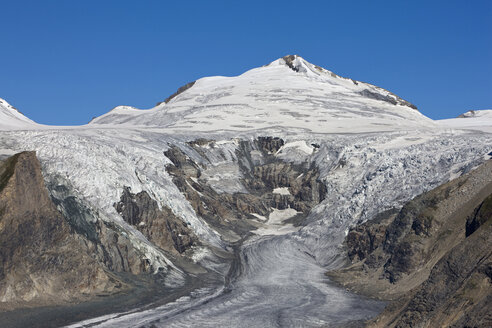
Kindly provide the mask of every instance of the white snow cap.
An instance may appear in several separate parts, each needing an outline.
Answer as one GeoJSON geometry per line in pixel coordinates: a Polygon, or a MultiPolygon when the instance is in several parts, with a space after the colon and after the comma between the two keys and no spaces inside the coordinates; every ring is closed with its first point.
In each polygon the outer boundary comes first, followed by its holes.
{"type": "MultiPolygon", "coordinates": [[[[145,128],[158,128],[171,133],[191,132],[200,133],[229,131],[237,133],[266,129],[287,130],[293,132],[322,133],[368,133],[377,132],[443,128],[471,128],[489,131],[489,123],[492,119],[492,110],[470,111],[461,116],[467,118],[475,118],[474,122],[464,120],[444,122],[431,120],[417,111],[415,106],[387,90],[373,85],[340,76],[326,69],[310,63],[298,55],[287,55],[276,60],[265,66],[252,69],[238,76],[230,77],[217,76],[201,78],[182,87],[170,98],[150,109],[144,110],[128,106],[118,106],[107,113],[94,119],[84,127],[145,128]]],[[[0,130],[49,128],[30,120],[16,110],[5,101],[0,99],[0,130]]]]}
{"type": "Polygon", "coordinates": [[[492,109],[485,109],[483,110],[471,110],[458,116],[458,118],[464,118],[481,117],[485,117],[492,118],[492,109]]]}
{"type": "Polygon", "coordinates": [[[14,107],[5,100],[0,98],[0,130],[13,130],[28,129],[33,127],[37,125],[36,123],[25,116],[21,113],[14,107]]]}
{"type": "Polygon", "coordinates": [[[489,110],[471,110],[465,113],[460,115],[456,118],[450,119],[445,119],[437,121],[439,125],[446,128],[476,130],[484,132],[492,133],[492,110],[488,109],[489,110]]]}
{"type": "Polygon", "coordinates": [[[277,65],[286,66],[294,71],[299,73],[303,73],[307,75],[314,75],[329,74],[332,78],[341,77],[332,72],[321,67],[310,63],[300,56],[296,55],[288,55],[274,61],[266,66],[275,66],[277,65]]]}
{"type": "Polygon", "coordinates": [[[160,104],[150,110],[114,110],[93,120],[92,124],[156,127],[174,131],[210,132],[215,131],[247,131],[274,127],[307,131],[318,133],[346,133],[388,131],[421,128],[431,128],[435,125],[431,120],[419,113],[413,105],[388,91],[370,84],[342,77],[309,62],[297,55],[289,55],[278,59],[265,66],[252,69],[238,76],[232,77],[206,77],[191,83],[177,92],[169,102],[160,104]]]}

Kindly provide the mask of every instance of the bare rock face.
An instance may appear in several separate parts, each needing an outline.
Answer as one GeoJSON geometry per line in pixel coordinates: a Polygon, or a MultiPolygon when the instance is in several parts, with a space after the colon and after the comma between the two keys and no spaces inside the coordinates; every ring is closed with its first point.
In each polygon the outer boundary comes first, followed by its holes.
{"type": "Polygon", "coordinates": [[[193,245],[197,243],[198,239],[186,223],[174,215],[170,209],[166,207],[159,208],[157,202],[150,197],[147,192],[143,191],[136,194],[131,193],[130,187],[124,189],[120,202],[115,204],[115,208],[125,221],[134,226],[140,231],[152,242],[164,250],[175,254],[179,254],[183,253],[193,245]]]}
{"type": "Polygon", "coordinates": [[[294,63],[295,59],[299,56],[295,55],[287,55],[282,58],[285,62],[287,66],[291,69],[296,72],[299,72],[299,68],[294,65],[294,63]]]}
{"type": "Polygon", "coordinates": [[[365,259],[377,248],[381,246],[385,238],[388,224],[395,218],[394,211],[392,210],[382,213],[372,220],[351,228],[348,233],[346,239],[346,244],[348,251],[348,256],[351,261],[361,261],[365,259]]]}
{"type": "Polygon", "coordinates": [[[324,184],[319,181],[319,173],[316,168],[304,169],[296,166],[291,163],[276,162],[254,167],[249,177],[245,179],[245,184],[248,189],[257,194],[268,194],[268,192],[279,188],[287,188],[289,194],[285,195],[277,194],[273,195],[270,201],[271,207],[282,209],[289,207],[293,208],[301,212],[309,212],[310,209],[321,202],[325,198],[326,190],[324,184]]]}
{"type": "Polygon", "coordinates": [[[40,165],[34,152],[24,152],[13,156],[0,164],[0,308],[13,307],[17,304],[45,304],[84,299],[88,295],[112,293],[123,285],[92,257],[94,249],[72,230],[53,203],[45,186],[40,165]]]}
{"type": "MultiPolygon", "coordinates": [[[[220,193],[213,189],[201,176],[206,167],[191,160],[182,150],[175,146],[167,150],[165,154],[173,164],[167,166],[167,170],[173,178],[173,182],[185,196],[197,214],[222,233],[227,230],[241,236],[255,227],[251,219],[256,220],[252,213],[267,217],[275,209],[281,210],[291,208],[297,210],[299,218],[305,217],[314,206],[318,204],[326,197],[326,187],[319,179],[319,173],[316,167],[285,162],[274,156],[285,143],[281,138],[273,137],[260,137],[253,141],[241,141],[240,146],[236,153],[243,178],[241,182],[246,192],[220,193]],[[259,163],[252,160],[252,152],[261,153],[259,163]]],[[[202,147],[206,145],[214,145],[214,140],[199,139],[188,143],[197,153],[207,157],[202,147]]]]}
{"type": "MultiPolygon", "coordinates": [[[[183,86],[179,87],[177,91],[165,99],[164,102],[166,104],[174,98],[190,88],[194,85],[196,81],[193,81],[188,83],[183,86]]],[[[161,102],[160,102],[156,104],[157,106],[163,103],[161,102]]]]}
{"type": "Polygon", "coordinates": [[[466,227],[466,235],[467,237],[474,233],[475,231],[492,217],[492,196],[490,196],[479,205],[471,216],[467,218],[466,227]]]}
{"type": "Polygon", "coordinates": [[[492,216],[489,216],[486,222],[462,242],[448,252],[433,268],[428,279],[418,288],[414,295],[403,309],[392,321],[396,327],[413,327],[417,326],[430,327],[443,326],[466,327],[492,327],[492,315],[490,311],[492,305],[492,216]]]}
{"type": "Polygon", "coordinates": [[[360,94],[365,97],[390,103],[394,105],[398,104],[403,106],[407,106],[413,109],[417,110],[417,107],[413,104],[409,102],[402,99],[394,94],[390,93],[390,95],[382,95],[382,94],[365,89],[366,90],[361,91],[360,94]]]}
{"type": "Polygon", "coordinates": [[[107,222],[97,219],[97,214],[89,208],[75,195],[64,185],[64,181],[57,181],[57,179],[52,179],[48,185],[52,200],[63,216],[65,220],[73,231],[88,244],[90,248],[94,250],[92,256],[108,270],[112,272],[128,272],[133,274],[148,273],[156,270],[158,268],[152,268],[149,262],[141,252],[136,249],[129,236],[121,230],[121,228],[110,222],[107,222]]]}
{"type": "Polygon", "coordinates": [[[350,230],[346,240],[348,255],[353,262],[343,269],[328,273],[334,280],[351,289],[379,299],[393,300],[381,315],[367,324],[372,327],[434,327],[438,326],[473,327],[491,327],[492,319],[489,312],[492,302],[492,161],[488,161],[474,171],[415,198],[404,206],[395,216],[383,213],[377,218],[350,230]]]}
{"type": "MultiPolygon", "coordinates": [[[[218,193],[204,181],[200,181],[201,172],[202,168],[190,159],[177,147],[173,147],[164,153],[172,162],[172,165],[168,165],[166,169],[173,178],[174,183],[185,196],[197,214],[206,220],[212,226],[220,232],[230,231],[241,234],[252,229],[252,226],[245,221],[246,214],[240,211],[239,208],[245,209],[244,204],[247,202],[242,195],[237,194],[233,195],[225,193],[218,193]]],[[[261,203],[260,208],[265,206],[261,203]]]]}
{"type": "Polygon", "coordinates": [[[261,151],[269,153],[276,153],[284,144],[284,140],[280,138],[276,137],[266,136],[268,137],[258,137],[257,142],[261,151]]]}

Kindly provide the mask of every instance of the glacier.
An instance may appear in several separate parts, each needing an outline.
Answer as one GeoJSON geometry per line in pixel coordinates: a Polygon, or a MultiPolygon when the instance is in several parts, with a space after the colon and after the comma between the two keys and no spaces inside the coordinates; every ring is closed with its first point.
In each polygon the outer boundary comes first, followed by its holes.
{"type": "Polygon", "coordinates": [[[282,218],[270,219],[272,225],[248,236],[240,247],[235,269],[224,273],[224,284],[215,288],[201,288],[189,295],[163,305],[135,309],[75,323],[69,327],[215,327],[219,326],[242,327],[305,327],[334,326],[375,316],[385,305],[381,303],[352,294],[330,283],[324,273],[345,263],[342,242],[350,226],[366,221],[381,211],[399,207],[412,198],[476,167],[492,156],[492,116],[486,111],[450,120],[434,121],[421,114],[414,106],[388,91],[369,84],[344,78],[295,56],[288,56],[235,77],[212,77],[200,79],[183,92],[151,109],[142,110],[122,105],[82,126],[72,127],[43,126],[30,121],[4,101],[0,102],[0,157],[24,150],[35,150],[41,162],[46,182],[63,181],[81,202],[98,214],[96,219],[114,223],[131,237],[132,243],[151,263],[154,269],[167,271],[166,285],[177,286],[184,284],[184,273],[162,252],[133,227],[126,223],[113,207],[125,186],[131,187],[132,192],[145,191],[162,206],[166,206],[191,227],[205,247],[195,250],[195,261],[211,268],[210,250],[216,248],[230,251],[229,242],[195,212],[165,169],[170,160],[163,153],[172,146],[179,147],[190,159],[205,166],[204,175],[208,184],[218,192],[243,191],[238,158],[239,140],[252,141],[261,136],[275,136],[283,139],[285,144],[274,156],[282,161],[316,166],[327,189],[326,198],[312,210],[300,227],[279,226],[282,218]],[[213,145],[203,144],[198,154],[187,143],[201,138],[214,141],[213,145]]]}

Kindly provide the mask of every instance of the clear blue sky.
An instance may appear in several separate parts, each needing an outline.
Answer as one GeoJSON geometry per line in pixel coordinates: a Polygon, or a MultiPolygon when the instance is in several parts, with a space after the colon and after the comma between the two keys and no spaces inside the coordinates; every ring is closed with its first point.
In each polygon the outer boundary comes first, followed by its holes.
{"type": "Polygon", "coordinates": [[[233,76],[288,54],[299,54],[309,61],[341,75],[381,86],[416,104],[424,114],[434,119],[452,117],[470,109],[492,108],[492,1],[259,1],[49,1],[0,0],[0,97],[5,99],[35,121],[47,124],[82,124],[120,104],[148,109],[175,91],[179,86],[204,76],[217,75],[233,76]]]}

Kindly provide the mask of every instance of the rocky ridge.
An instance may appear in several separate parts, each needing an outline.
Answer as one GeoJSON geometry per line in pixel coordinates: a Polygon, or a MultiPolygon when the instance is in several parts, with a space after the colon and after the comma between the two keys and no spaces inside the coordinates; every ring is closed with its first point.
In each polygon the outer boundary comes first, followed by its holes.
{"type": "Polygon", "coordinates": [[[134,226],[146,236],[148,240],[152,242],[164,250],[176,254],[181,254],[199,241],[187,224],[180,219],[168,208],[164,206],[160,209],[156,201],[150,197],[146,191],[142,191],[136,194],[132,193],[130,187],[124,189],[120,202],[114,205],[116,209],[126,222],[134,226]]]}
{"type": "Polygon", "coordinates": [[[22,306],[56,303],[78,300],[85,300],[92,295],[113,293],[125,288],[123,284],[93,257],[95,252],[94,247],[72,229],[53,203],[45,186],[39,163],[34,152],[25,152],[12,156],[0,164],[0,280],[0,309],[7,309],[22,306]]]}
{"type": "Polygon", "coordinates": [[[332,279],[353,290],[370,296],[392,301],[381,315],[367,324],[372,327],[433,327],[437,325],[463,327],[470,324],[475,327],[486,327],[492,323],[491,318],[486,312],[492,303],[492,283],[490,274],[492,266],[491,212],[492,188],[492,161],[488,161],[472,172],[417,197],[405,205],[401,210],[383,213],[372,220],[350,229],[346,239],[347,253],[352,263],[345,268],[327,273],[332,279]]]}

